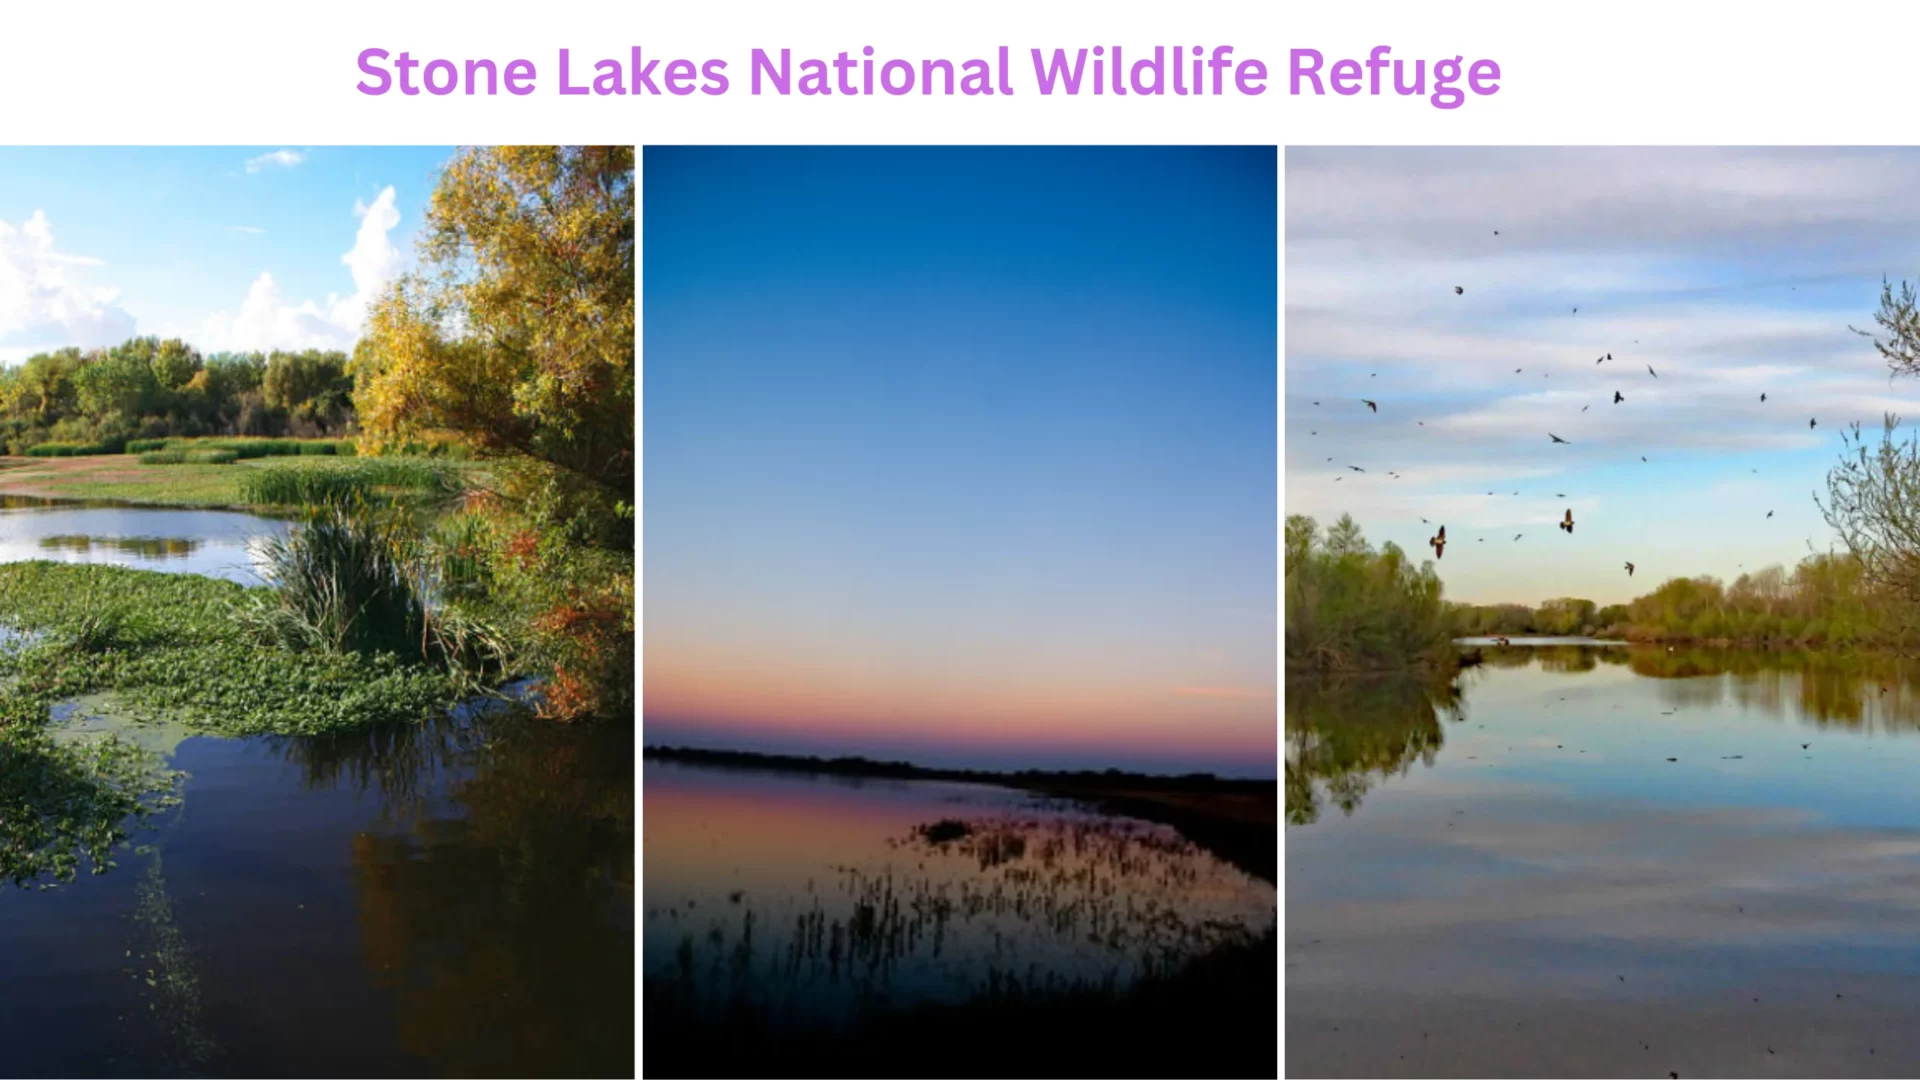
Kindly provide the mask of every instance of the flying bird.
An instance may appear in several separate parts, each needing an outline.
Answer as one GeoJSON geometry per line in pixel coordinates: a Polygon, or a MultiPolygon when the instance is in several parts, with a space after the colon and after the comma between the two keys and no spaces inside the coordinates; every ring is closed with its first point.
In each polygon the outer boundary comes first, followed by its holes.
{"type": "Polygon", "coordinates": [[[1596,365],[1597,365],[1605,361],[1608,358],[1604,355],[1600,358],[1596,359],[1596,365]]]}
{"type": "Polygon", "coordinates": [[[1559,523],[1559,527],[1570,534],[1574,531],[1574,519],[1570,508],[1566,510],[1564,520],[1559,523]]]}
{"type": "Polygon", "coordinates": [[[1549,431],[1550,438],[1553,443],[1568,444],[1568,440],[1563,439],[1549,431]]]}
{"type": "Polygon", "coordinates": [[[1589,409],[1591,405],[1583,405],[1582,410],[1583,413],[1589,409]]]}
{"type": "Polygon", "coordinates": [[[1362,399],[1364,404],[1369,407],[1372,412],[1377,413],[1378,410],[1377,403],[1368,399],[1362,399]]]}
{"type": "Polygon", "coordinates": [[[1436,559],[1442,558],[1446,541],[1446,531],[1443,524],[1435,536],[1429,539],[1429,543],[1435,553],[1436,559]]]}
{"type": "Polygon", "coordinates": [[[1765,517],[1770,518],[1774,516],[1774,511],[1770,510],[1765,517]]]}
{"type": "Polygon", "coordinates": [[[1347,467],[1352,471],[1364,473],[1365,471],[1363,468],[1351,465],[1347,467]]]}
{"type": "Polygon", "coordinates": [[[1609,360],[1613,359],[1610,352],[1605,354],[1605,359],[1609,360]]]}
{"type": "Polygon", "coordinates": [[[1577,306],[1572,308],[1572,314],[1577,314],[1578,310],[1577,306]]]}
{"type": "Polygon", "coordinates": [[[1456,295],[1460,295],[1464,293],[1464,288],[1460,286],[1456,285],[1454,288],[1456,295]]]}
{"type": "Polygon", "coordinates": [[[1564,493],[1556,493],[1556,498],[1564,498],[1566,497],[1564,493]]]}
{"type": "Polygon", "coordinates": [[[1616,390],[1613,400],[1613,403],[1617,404],[1623,402],[1624,399],[1622,394],[1616,390]]]}
{"type": "Polygon", "coordinates": [[[1760,396],[1759,400],[1764,403],[1767,399],[1767,395],[1764,391],[1760,396]]]}
{"type": "Polygon", "coordinates": [[[1649,363],[1648,368],[1649,374],[1656,378],[1657,378],[1657,371],[1656,373],[1649,363]]]}
{"type": "Polygon", "coordinates": [[[1624,564],[1626,570],[1630,577],[1634,574],[1635,566],[1632,562],[1627,562],[1624,564]]]}
{"type": "Polygon", "coordinates": [[[1499,230],[1493,230],[1493,235],[1497,236],[1500,235],[1499,230]]]}
{"type": "Polygon", "coordinates": [[[1515,542],[1516,541],[1522,538],[1523,534],[1515,534],[1517,535],[1513,538],[1515,542]]]}
{"type": "Polygon", "coordinates": [[[1810,430],[1818,425],[1816,419],[1810,418],[1809,424],[1810,430]]]}

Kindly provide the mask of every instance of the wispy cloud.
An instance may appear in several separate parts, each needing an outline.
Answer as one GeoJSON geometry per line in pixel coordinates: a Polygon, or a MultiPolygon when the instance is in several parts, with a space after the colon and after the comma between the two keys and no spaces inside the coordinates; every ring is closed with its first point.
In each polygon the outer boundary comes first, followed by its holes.
{"type": "Polygon", "coordinates": [[[302,163],[306,156],[304,152],[288,149],[280,149],[249,159],[245,164],[245,171],[250,174],[257,173],[271,167],[291,168],[302,163]]]}
{"type": "Polygon", "coordinates": [[[1258,701],[1271,700],[1276,696],[1272,688],[1218,687],[1199,686],[1175,688],[1172,693],[1179,696],[1207,698],[1237,701],[1258,701]]]}

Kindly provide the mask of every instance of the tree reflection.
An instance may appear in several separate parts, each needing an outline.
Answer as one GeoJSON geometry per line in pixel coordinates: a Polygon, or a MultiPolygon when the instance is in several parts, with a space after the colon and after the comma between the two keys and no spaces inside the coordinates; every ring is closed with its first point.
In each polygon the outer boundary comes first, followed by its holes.
{"type": "Polygon", "coordinates": [[[1347,679],[1289,679],[1286,697],[1285,803],[1289,824],[1308,824],[1316,821],[1328,801],[1350,815],[1373,785],[1389,776],[1404,775],[1416,759],[1431,766],[1445,739],[1440,717],[1443,711],[1457,718],[1460,701],[1459,685],[1400,678],[1347,679]]]}
{"type": "Polygon", "coordinates": [[[1635,648],[1631,667],[1637,675],[1668,681],[1662,688],[1662,700],[1679,708],[1715,707],[1729,701],[1746,711],[1809,721],[1817,725],[1872,730],[1920,730],[1920,663],[1897,655],[1859,652],[1771,651],[1700,648],[1635,648]]]}
{"type": "Polygon", "coordinates": [[[448,716],[435,722],[281,742],[286,758],[299,764],[309,785],[379,792],[389,827],[356,834],[351,855],[359,890],[364,959],[374,978],[397,997],[400,1043],[454,1075],[633,1075],[635,822],[632,729],[627,725],[559,725],[513,714],[448,716]]]}

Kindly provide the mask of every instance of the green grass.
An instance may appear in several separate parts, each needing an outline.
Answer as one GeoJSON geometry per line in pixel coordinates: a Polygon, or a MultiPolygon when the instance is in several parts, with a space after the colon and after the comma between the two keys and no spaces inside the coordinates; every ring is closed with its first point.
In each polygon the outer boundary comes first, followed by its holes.
{"type": "Polygon", "coordinates": [[[251,474],[267,470],[345,471],[355,474],[397,501],[408,502],[431,498],[462,488],[473,478],[473,465],[441,459],[376,458],[330,455],[272,456],[238,460],[228,467],[213,468],[187,463],[141,464],[135,473],[129,470],[138,459],[116,454],[76,464],[70,471],[44,473],[45,465],[23,463],[5,473],[8,483],[39,493],[66,498],[111,500],[154,505],[225,507],[298,504],[250,504],[242,494],[251,474]]]}

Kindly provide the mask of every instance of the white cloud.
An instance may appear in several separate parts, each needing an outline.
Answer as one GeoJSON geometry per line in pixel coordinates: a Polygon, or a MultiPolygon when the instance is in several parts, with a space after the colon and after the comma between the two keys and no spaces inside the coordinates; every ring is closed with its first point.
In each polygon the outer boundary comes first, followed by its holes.
{"type": "Polygon", "coordinates": [[[383,288],[397,276],[402,260],[401,253],[392,242],[389,234],[399,224],[400,216],[395,205],[395,189],[388,185],[370,206],[356,199],[355,213],[361,220],[353,248],[340,258],[349,267],[355,286],[355,292],[334,306],[333,317],[337,323],[353,327],[356,333],[364,320],[366,308],[383,288]]]}
{"type": "Polygon", "coordinates": [[[323,303],[308,299],[294,304],[283,293],[271,273],[263,272],[254,280],[238,312],[218,312],[204,320],[200,340],[208,351],[325,348],[349,348],[358,339],[369,304],[399,273],[405,260],[389,235],[400,222],[394,187],[388,186],[370,205],[356,200],[354,211],[361,221],[352,248],[340,258],[349,269],[355,289],[348,295],[329,294],[323,303]]]}
{"type": "Polygon", "coordinates": [[[82,279],[87,268],[103,265],[100,260],[57,251],[50,223],[42,211],[37,211],[19,227],[0,220],[0,346],[19,349],[73,345],[95,347],[111,344],[133,335],[136,320],[119,303],[117,289],[87,285],[82,279]]]}
{"type": "Polygon", "coordinates": [[[305,154],[291,149],[281,149],[249,159],[245,164],[246,172],[250,174],[257,173],[269,167],[291,168],[300,164],[305,160],[305,154]]]}

